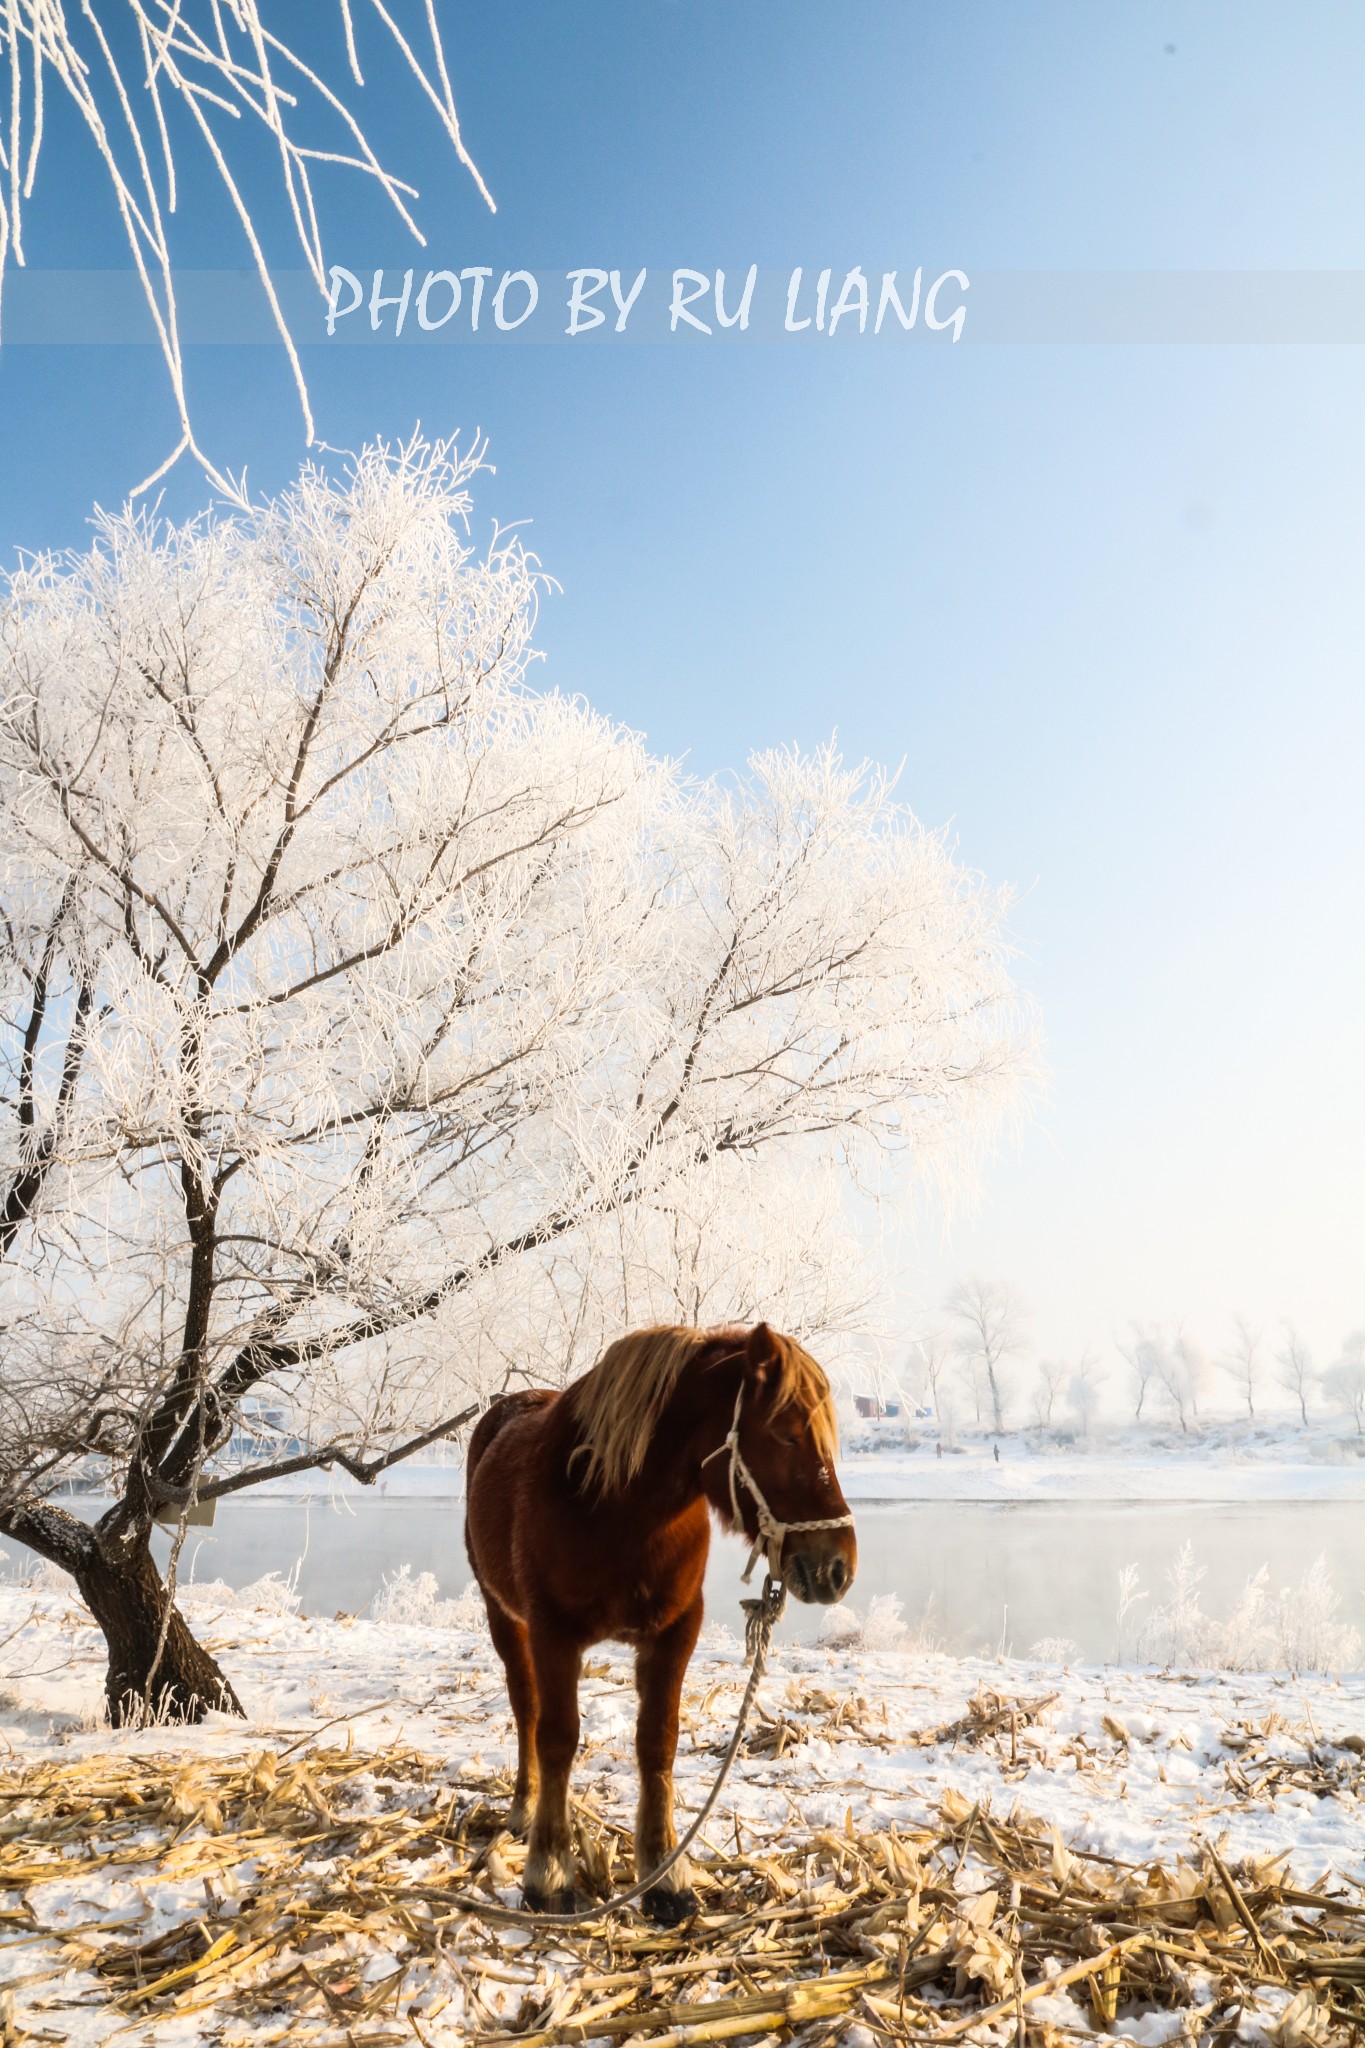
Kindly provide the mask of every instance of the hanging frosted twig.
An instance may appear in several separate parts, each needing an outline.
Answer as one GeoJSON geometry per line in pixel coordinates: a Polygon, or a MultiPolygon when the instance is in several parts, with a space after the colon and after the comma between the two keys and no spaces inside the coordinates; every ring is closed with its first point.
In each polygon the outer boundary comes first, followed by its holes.
{"type": "MultiPolygon", "coordinates": [[[[187,117],[238,220],[293,376],[309,446],[316,437],[306,381],[286,314],[272,281],[266,237],[242,191],[249,146],[241,124],[259,124],[271,139],[295,241],[318,291],[325,291],[323,240],[312,167],[327,163],[372,179],[418,245],[426,246],[410,204],[417,192],[380,163],[352,106],[289,41],[290,13],[283,0],[0,0],[0,59],[9,77],[0,101],[0,294],[9,260],[24,264],[23,213],[32,194],[43,143],[47,75],[51,73],[70,97],[102,163],[166,366],[180,434],[172,451],[131,494],[144,494],[184,454],[194,457],[222,494],[245,506],[244,485],[212,461],[195,435],[187,392],[169,223],[181,196],[174,108],[187,117]],[[335,147],[314,127],[318,115],[339,127],[345,140],[335,147]],[[220,129],[225,119],[239,124],[230,144],[220,129]]],[[[400,57],[490,211],[495,202],[462,137],[435,0],[420,0],[426,54],[382,0],[368,0],[367,11],[400,57]]],[[[352,0],[338,0],[339,24],[349,79],[363,89],[352,0]]]]}

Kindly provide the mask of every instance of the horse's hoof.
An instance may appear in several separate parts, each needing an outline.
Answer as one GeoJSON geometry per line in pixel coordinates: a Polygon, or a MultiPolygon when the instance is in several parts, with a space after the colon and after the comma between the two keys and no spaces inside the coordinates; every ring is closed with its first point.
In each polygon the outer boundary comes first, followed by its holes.
{"type": "Polygon", "coordinates": [[[551,1891],[542,1891],[528,1888],[523,1891],[522,1906],[525,1911],[538,1914],[573,1914],[577,1908],[576,1892],[570,1887],[551,1891]]]}
{"type": "Polygon", "coordinates": [[[644,1912],[656,1924],[664,1926],[678,1926],[692,1919],[700,1908],[696,1892],[687,1887],[675,1889],[655,1885],[644,1893],[641,1902],[644,1912]]]}

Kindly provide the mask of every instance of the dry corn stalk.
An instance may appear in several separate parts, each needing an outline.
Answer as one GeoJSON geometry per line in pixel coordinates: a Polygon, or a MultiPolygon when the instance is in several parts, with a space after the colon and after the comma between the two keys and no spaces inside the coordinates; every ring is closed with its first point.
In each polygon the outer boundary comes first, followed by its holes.
{"type": "MultiPolygon", "coordinates": [[[[1128,1867],[1083,1855],[1042,1820],[945,1795],[934,1827],[871,1829],[850,1809],[843,1826],[761,1832],[752,1821],[698,1867],[702,1914],[690,1928],[663,1932],[624,1916],[525,1938],[499,1893],[518,1884],[525,1849],[503,1829],[508,1784],[501,1774],[456,1773],[406,1748],[367,1754],[320,1745],[301,1753],[196,1760],[145,1758],[44,1764],[0,1780],[0,1889],[5,1940],[32,1950],[32,1981],[16,1985],[4,2048],[30,2034],[26,2000],[50,2003],[73,1968],[71,1999],[103,1999],[144,2030],[165,2018],[220,2030],[227,2048],[434,2040],[451,2019],[492,2048],[554,2048],[561,2043],[639,2039],[660,2048],[809,2029],[820,2048],[856,2022],[892,2039],[950,2041],[1013,2015],[1021,2038],[1043,2039],[1027,2015],[1038,1997],[1076,1987],[1104,2026],[1150,2010],[1203,2012],[1216,2038],[1214,1985],[1224,2014],[1272,1996],[1280,2048],[1343,2048],[1365,2030],[1365,1907],[1326,1884],[1300,1889],[1284,1881],[1283,1859],[1232,1864],[1195,1841],[1183,1859],[1128,1867]],[[202,1903],[167,1928],[108,1914],[60,1932],[43,1927],[43,1885],[98,1867],[119,1875],[121,1897],[168,1880],[202,1886],[202,1903]],[[473,1921],[449,1896],[474,1889],[488,1896],[487,1916],[473,1921]]],[[[584,1798],[574,1815],[589,1881],[608,1889],[629,1865],[629,1829],[584,1798]]],[[[1009,1740],[1011,1704],[990,1699],[963,1718],[987,1740],[1009,1740]]],[[[828,1718],[839,1705],[822,1699],[808,1710],[828,1718]]]]}

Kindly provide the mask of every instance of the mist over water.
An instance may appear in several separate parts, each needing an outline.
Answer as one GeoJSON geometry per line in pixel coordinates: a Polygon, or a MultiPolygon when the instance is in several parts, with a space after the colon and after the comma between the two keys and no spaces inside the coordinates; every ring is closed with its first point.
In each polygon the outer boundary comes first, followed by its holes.
{"type": "MultiPolygon", "coordinates": [[[[1360,1507],[1353,1503],[1287,1503],[1270,1505],[915,1502],[856,1506],[859,1574],[848,1605],[863,1614],[875,1596],[896,1595],[912,1631],[924,1620],[939,1645],[960,1654],[998,1651],[1025,1657],[1042,1638],[1069,1638],[1087,1663],[1112,1660],[1118,1647],[1118,1580],[1123,1567],[1135,1564],[1147,1599],[1131,1612],[1123,1633],[1126,1658],[1145,1614],[1169,1599],[1168,1573],[1186,1541],[1204,1573],[1198,1592],[1206,1612],[1230,1611],[1251,1575],[1267,1564],[1272,1588],[1295,1586],[1320,1555],[1341,1602],[1336,1618],[1365,1632],[1365,1568],[1360,1549],[1360,1507]]],[[[271,1571],[296,1575],[305,1614],[364,1613],[385,1579],[404,1565],[434,1574],[442,1596],[458,1596],[471,1578],[463,1542],[463,1501],[458,1498],[392,1499],[365,1497],[223,1501],[212,1530],[190,1530],[182,1555],[181,1576],[243,1586],[271,1571]]],[[[707,1620],[740,1631],[739,1600],[757,1588],[740,1584],[747,1551],[736,1539],[714,1536],[706,1586],[707,1620]]],[[[818,1635],[827,1611],[789,1602],[779,1635],[808,1641],[818,1635]]],[[[159,1539],[163,1563],[170,1539],[159,1539]]]]}

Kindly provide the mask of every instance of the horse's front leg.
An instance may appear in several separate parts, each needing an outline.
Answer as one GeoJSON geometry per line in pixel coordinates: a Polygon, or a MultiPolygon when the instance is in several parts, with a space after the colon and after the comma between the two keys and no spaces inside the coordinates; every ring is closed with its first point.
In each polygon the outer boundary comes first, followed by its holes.
{"type": "Polygon", "coordinates": [[[581,1664],[581,1647],[570,1637],[548,1623],[532,1621],[530,1643],[538,1700],[536,1750],[540,1777],[530,1834],[524,1882],[524,1904],[531,1911],[568,1912],[575,1910],[574,1872],[569,1792],[570,1774],[579,1739],[578,1686],[581,1664]]]}
{"type": "MultiPolygon", "coordinates": [[[[675,1623],[640,1646],[636,1660],[638,1707],[636,1746],[641,1785],[635,1835],[636,1880],[643,1880],[661,1863],[677,1842],[673,1818],[673,1769],[678,1735],[680,1695],[684,1674],[700,1630],[703,1608],[700,1598],[675,1623]]],[[[688,1861],[683,1857],[642,1899],[649,1917],[667,1926],[681,1923],[695,1912],[698,1900],[690,1887],[688,1861]]]]}

